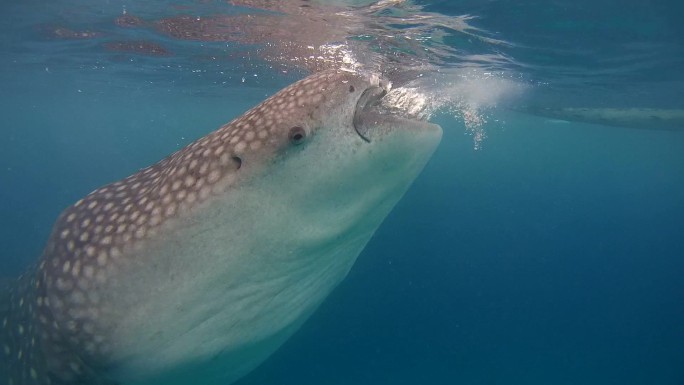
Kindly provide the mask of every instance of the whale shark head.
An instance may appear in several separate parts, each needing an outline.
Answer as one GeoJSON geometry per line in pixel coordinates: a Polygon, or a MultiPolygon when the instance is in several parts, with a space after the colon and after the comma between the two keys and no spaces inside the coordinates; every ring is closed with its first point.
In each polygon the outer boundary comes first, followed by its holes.
{"type": "Polygon", "coordinates": [[[273,173],[288,175],[289,180],[278,180],[279,189],[295,188],[298,193],[310,196],[332,198],[333,191],[358,188],[360,193],[374,185],[394,188],[397,183],[405,183],[404,178],[393,179],[392,176],[404,175],[412,181],[416,174],[412,166],[418,164],[422,167],[435,148],[441,137],[441,127],[426,122],[404,118],[383,109],[380,102],[387,92],[387,83],[374,76],[341,71],[320,73],[292,85],[213,134],[214,138],[220,135],[233,145],[227,150],[239,165],[241,174],[260,178],[273,173]],[[387,172],[393,168],[397,173],[387,172]]]}
{"type": "Polygon", "coordinates": [[[440,126],[401,117],[380,106],[387,84],[372,76],[342,71],[329,71],[316,74],[287,87],[238,118],[157,163],[129,177],[96,190],[64,211],[57,221],[39,264],[14,290],[3,320],[2,347],[11,358],[31,343],[32,354],[13,360],[8,374],[52,379],[52,383],[98,383],[101,378],[124,384],[212,382],[230,383],[258,365],[294,332],[348,272],[367,242],[425,165],[441,139],[440,126]]]}
{"type": "Polygon", "coordinates": [[[346,72],[324,72],[294,84],[250,112],[236,125],[245,124],[243,137],[264,136],[257,131],[264,121],[281,121],[274,128],[273,138],[265,137],[266,148],[260,149],[258,144],[238,142],[237,154],[242,162],[241,170],[250,181],[243,184],[252,188],[249,197],[256,206],[263,207],[262,216],[277,216],[277,208],[286,209],[288,221],[301,222],[304,234],[320,233],[325,229],[331,229],[331,235],[346,228],[368,224],[374,229],[422,169],[441,139],[441,128],[434,124],[402,117],[383,109],[380,102],[387,91],[387,84],[376,77],[346,72]],[[369,219],[377,214],[377,220],[369,219]]]}

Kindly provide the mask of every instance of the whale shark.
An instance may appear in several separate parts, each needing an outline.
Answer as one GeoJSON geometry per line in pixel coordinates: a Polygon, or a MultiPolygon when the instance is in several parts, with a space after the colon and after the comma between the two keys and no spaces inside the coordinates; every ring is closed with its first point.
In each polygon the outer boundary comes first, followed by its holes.
{"type": "Polygon", "coordinates": [[[293,83],[239,117],[162,160],[119,181],[100,187],[64,210],[57,219],[39,260],[22,275],[0,289],[0,384],[230,384],[254,369],[290,337],[344,278],[371,237],[427,163],[441,140],[442,130],[438,125],[404,116],[381,105],[390,84],[376,75],[329,69],[293,83]]]}
{"type": "Polygon", "coordinates": [[[626,128],[672,131],[684,131],[684,109],[646,108],[606,108],[584,107],[565,107],[555,108],[547,107],[529,106],[518,110],[522,112],[567,122],[576,122],[626,128]]]}

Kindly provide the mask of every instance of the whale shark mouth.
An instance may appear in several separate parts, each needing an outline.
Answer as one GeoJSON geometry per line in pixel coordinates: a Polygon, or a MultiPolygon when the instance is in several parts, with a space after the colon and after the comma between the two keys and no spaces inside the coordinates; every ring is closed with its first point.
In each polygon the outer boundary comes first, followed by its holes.
{"type": "Polygon", "coordinates": [[[418,130],[431,126],[427,121],[428,114],[422,113],[425,108],[422,105],[418,112],[412,111],[405,104],[406,100],[398,102],[391,95],[388,88],[381,86],[371,86],[364,91],[357,101],[353,117],[353,126],[356,132],[364,142],[370,143],[375,139],[382,137],[383,135],[399,129],[418,130]]]}
{"type": "Polygon", "coordinates": [[[387,94],[387,90],[378,86],[373,86],[364,91],[357,102],[353,119],[353,126],[360,137],[369,144],[371,141],[368,135],[368,131],[370,130],[372,123],[369,118],[374,115],[370,112],[379,106],[382,98],[387,94]]]}

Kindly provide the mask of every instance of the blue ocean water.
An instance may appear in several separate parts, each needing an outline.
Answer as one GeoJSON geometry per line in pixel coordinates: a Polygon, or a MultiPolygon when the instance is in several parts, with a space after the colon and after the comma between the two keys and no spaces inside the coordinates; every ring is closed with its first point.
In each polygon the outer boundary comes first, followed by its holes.
{"type": "MultiPolygon", "coordinates": [[[[416,40],[447,53],[425,59],[443,73],[455,68],[476,73],[467,87],[452,88],[454,100],[482,92],[485,100],[498,94],[483,72],[525,89],[476,111],[480,124],[468,123],[469,109],[454,101],[433,111],[430,118],[444,127],[445,138],[425,170],[373,238],[349,276],[295,336],[241,384],[643,384],[684,385],[684,161],[684,129],[675,122],[664,129],[655,121],[684,109],[684,33],[678,19],[683,7],[675,1],[626,2],[608,1],[497,1],[423,1],[421,10],[449,17],[473,15],[469,23],[480,30],[474,35],[460,34],[445,26],[426,30],[443,44],[416,40]],[[548,116],[529,112],[567,108],[601,109],[647,108],[657,112],[653,126],[641,123],[638,128],[590,123],[586,115],[548,116]],[[487,137],[475,147],[474,139],[479,131],[487,137]],[[498,44],[479,40],[477,36],[498,40],[498,44]]],[[[126,4],[122,2],[30,2],[10,5],[2,16],[0,111],[3,115],[0,167],[0,276],[17,275],[39,255],[55,218],[64,207],[99,186],[137,171],[223,124],[306,72],[307,68],[287,68],[251,53],[251,43],[175,38],[152,29],[120,29],[112,21],[124,11],[151,20],[182,14],[204,15],[237,12],[224,2],[126,4]],[[169,52],[102,49],[122,36],[137,41],[152,41],[169,52]]]]}

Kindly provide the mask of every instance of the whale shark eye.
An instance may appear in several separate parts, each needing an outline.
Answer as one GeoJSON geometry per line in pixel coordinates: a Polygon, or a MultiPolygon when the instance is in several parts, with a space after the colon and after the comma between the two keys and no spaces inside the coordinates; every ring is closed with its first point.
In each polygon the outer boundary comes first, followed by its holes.
{"type": "Polygon", "coordinates": [[[291,128],[288,135],[290,142],[294,144],[294,145],[298,145],[302,143],[304,140],[306,136],[306,132],[305,131],[302,127],[296,126],[291,128]]]}
{"type": "Polygon", "coordinates": [[[349,88],[349,92],[351,93],[355,91],[355,87],[352,85],[350,85],[349,88]]]}

